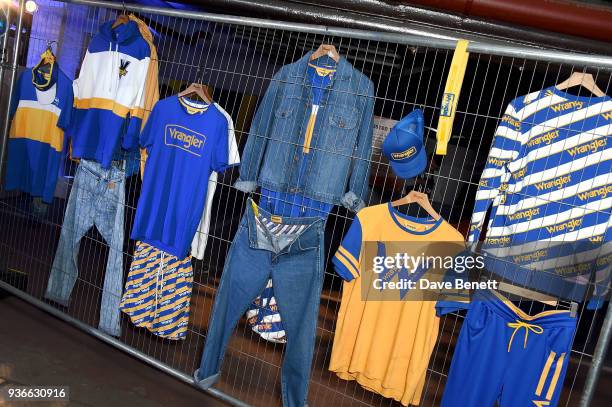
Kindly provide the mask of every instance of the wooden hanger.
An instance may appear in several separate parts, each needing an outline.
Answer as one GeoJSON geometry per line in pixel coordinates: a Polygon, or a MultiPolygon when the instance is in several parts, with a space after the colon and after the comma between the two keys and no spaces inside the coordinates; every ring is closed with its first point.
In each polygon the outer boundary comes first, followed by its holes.
{"type": "MultiPolygon", "coordinates": [[[[500,282],[496,291],[500,297],[504,297],[505,300],[511,302],[511,301],[501,294],[500,291],[521,297],[528,300],[535,301],[550,306],[556,307],[559,305],[559,301],[553,297],[522,287],[505,282],[500,282]]],[[[573,300],[570,304],[570,316],[575,318],[578,308],[578,303],[573,300]]]]}
{"type": "Polygon", "coordinates": [[[337,64],[340,60],[340,56],[336,49],[334,45],[328,44],[321,44],[315,52],[311,55],[310,60],[311,61],[315,60],[323,56],[328,56],[333,59],[337,64]]]}
{"type": "Polygon", "coordinates": [[[408,195],[395,201],[391,202],[392,207],[395,207],[407,204],[416,203],[420,206],[436,221],[440,219],[440,215],[435,211],[430,202],[427,194],[413,190],[408,195]]]}
{"type": "Polygon", "coordinates": [[[125,24],[129,22],[129,18],[128,15],[124,14],[120,14],[115,21],[112,26],[112,29],[114,29],[119,26],[123,24],[125,24]]]}
{"type": "Polygon", "coordinates": [[[553,297],[533,291],[524,287],[517,286],[503,281],[499,282],[497,291],[501,291],[521,297],[527,299],[535,301],[551,306],[558,306],[558,301],[553,297]]]}
{"type": "Polygon", "coordinates": [[[581,86],[586,89],[590,91],[594,96],[600,97],[605,96],[605,93],[598,87],[593,78],[592,74],[588,73],[578,72],[573,72],[570,77],[561,83],[556,85],[557,90],[562,90],[570,88],[576,86],[581,86]]]}
{"type": "Polygon", "coordinates": [[[212,103],[212,98],[209,93],[207,88],[201,84],[197,83],[192,83],[184,90],[178,94],[178,97],[186,97],[196,95],[202,99],[205,103],[210,104],[212,103]]]}

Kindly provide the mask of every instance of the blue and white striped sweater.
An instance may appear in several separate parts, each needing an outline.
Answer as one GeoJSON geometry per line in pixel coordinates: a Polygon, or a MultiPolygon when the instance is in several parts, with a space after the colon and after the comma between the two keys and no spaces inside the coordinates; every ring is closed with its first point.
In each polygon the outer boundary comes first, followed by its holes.
{"type": "Polygon", "coordinates": [[[518,98],[511,102],[496,131],[492,147],[478,188],[468,241],[478,241],[487,211],[492,208],[485,241],[485,250],[512,265],[520,265],[532,270],[547,271],[568,280],[588,279],[589,273],[599,272],[598,279],[610,272],[610,237],[612,198],[612,147],[610,140],[612,133],[612,99],[608,97],[581,97],[570,95],[553,87],[518,98]]]}

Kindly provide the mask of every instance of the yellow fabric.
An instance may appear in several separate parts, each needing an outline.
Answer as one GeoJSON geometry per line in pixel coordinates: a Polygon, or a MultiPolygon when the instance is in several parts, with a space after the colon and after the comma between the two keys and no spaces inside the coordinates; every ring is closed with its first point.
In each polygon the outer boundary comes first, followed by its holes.
{"type": "Polygon", "coordinates": [[[180,104],[186,109],[187,113],[192,115],[195,114],[201,114],[207,110],[208,106],[204,107],[201,108],[192,106],[185,102],[183,98],[179,97],[178,99],[180,104]]]}
{"type": "Polygon", "coordinates": [[[99,98],[77,99],[75,98],[74,102],[74,106],[79,109],[101,109],[111,111],[115,114],[123,118],[127,117],[127,115],[130,111],[129,107],[122,105],[113,100],[109,99],[99,98]]]}
{"type": "Polygon", "coordinates": [[[555,358],[556,354],[554,351],[551,351],[543,369],[536,389],[536,393],[534,393],[538,396],[541,396],[542,392],[544,386],[549,373],[550,369],[555,358]]]}
{"type": "Polygon", "coordinates": [[[310,151],[310,146],[312,139],[312,135],[314,130],[315,122],[316,124],[317,113],[313,110],[309,118],[305,134],[305,138],[303,148],[303,152],[305,153],[309,153],[310,151]]]}
{"type": "MultiPolygon", "coordinates": [[[[338,252],[338,253],[346,258],[355,268],[359,268],[359,261],[347,250],[343,247],[339,245],[338,252]]],[[[342,256],[337,256],[340,257],[342,256]]]]}
{"type": "MultiPolygon", "coordinates": [[[[361,263],[358,276],[351,281],[343,283],[341,304],[337,321],[329,369],[345,380],[356,380],[362,387],[386,397],[392,398],[406,406],[410,404],[418,405],[421,398],[430,357],[437,340],[439,319],[436,315],[435,301],[406,300],[402,301],[362,301],[362,282],[374,274],[361,263]]],[[[362,242],[414,242],[415,255],[422,253],[420,248],[434,242],[455,242],[462,246],[465,238],[444,220],[437,228],[424,235],[409,233],[399,227],[392,217],[387,204],[365,207],[357,215],[362,228],[362,242]]],[[[368,258],[366,251],[375,245],[363,245],[358,259],[368,258]]],[[[387,250],[387,256],[392,255],[393,251],[387,250]]],[[[423,224],[414,224],[415,230],[423,224]]],[[[402,218],[402,224],[410,222],[402,218]]],[[[357,260],[352,256],[350,263],[357,260]]]]}
{"type": "MultiPolygon", "coordinates": [[[[310,147],[318,113],[318,105],[313,105],[312,108],[308,123],[306,128],[304,141],[303,146],[303,153],[308,154],[310,151],[310,147]]],[[[334,68],[323,68],[309,63],[309,66],[315,69],[317,75],[322,77],[334,74],[337,70],[334,68]]]]}
{"type": "MultiPolygon", "coordinates": [[[[140,33],[145,41],[149,44],[151,52],[150,58],[150,62],[147,74],[144,105],[142,109],[137,109],[132,113],[136,116],[142,118],[142,127],[143,129],[155,104],[159,100],[158,67],[158,56],[156,48],[153,42],[153,37],[146,23],[138,18],[134,15],[130,13],[129,19],[138,25],[140,33]]],[[[141,149],[141,164],[140,162],[141,178],[144,174],[144,169],[147,157],[146,149],[141,149]]]]}
{"type": "Polygon", "coordinates": [[[551,400],[554,394],[554,392],[558,383],[563,366],[565,355],[565,353],[562,353],[558,360],[557,359],[555,371],[548,390],[546,397],[547,400],[551,400]]]}
{"type": "Polygon", "coordinates": [[[314,68],[318,76],[326,76],[336,72],[336,68],[330,68],[320,67],[312,63],[309,63],[308,66],[314,68]]]}
{"type": "Polygon", "coordinates": [[[23,138],[49,144],[56,152],[61,152],[63,147],[64,133],[56,124],[58,119],[57,115],[49,111],[26,107],[19,107],[16,111],[10,129],[9,138],[23,138]]]}
{"type": "MultiPolygon", "coordinates": [[[[335,257],[347,268],[354,278],[357,278],[359,275],[358,269],[357,269],[356,265],[349,261],[346,256],[342,255],[339,250],[335,257]]],[[[341,246],[339,249],[342,248],[341,246]]]]}
{"type": "Polygon", "coordinates": [[[436,136],[437,140],[436,154],[441,155],[446,155],[448,142],[450,138],[454,121],[457,103],[459,98],[469,55],[467,51],[468,44],[468,40],[458,40],[454,53],[446,83],[442,101],[436,136]]]}

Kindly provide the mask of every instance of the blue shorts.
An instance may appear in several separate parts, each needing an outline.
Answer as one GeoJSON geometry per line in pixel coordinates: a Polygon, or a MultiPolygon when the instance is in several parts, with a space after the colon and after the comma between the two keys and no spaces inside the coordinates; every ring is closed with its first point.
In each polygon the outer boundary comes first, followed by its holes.
{"type": "Polygon", "coordinates": [[[557,405],[570,354],[572,342],[576,326],[576,318],[570,316],[570,312],[564,310],[546,311],[531,317],[510,302],[502,301],[496,292],[479,292],[474,297],[460,333],[442,400],[441,407],[493,407],[497,401],[500,407],[552,407],[557,405]]]}

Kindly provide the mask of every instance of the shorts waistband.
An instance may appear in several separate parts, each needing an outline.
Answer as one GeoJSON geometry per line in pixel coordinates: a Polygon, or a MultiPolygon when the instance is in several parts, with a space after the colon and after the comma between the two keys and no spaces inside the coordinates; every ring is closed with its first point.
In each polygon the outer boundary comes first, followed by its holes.
{"type": "Polygon", "coordinates": [[[549,310],[538,313],[534,315],[529,315],[500,294],[493,291],[478,291],[474,296],[472,300],[474,302],[479,301],[498,315],[510,322],[514,322],[518,320],[525,321],[545,327],[560,327],[564,326],[569,327],[575,327],[577,318],[571,316],[570,310],[549,310]]]}

